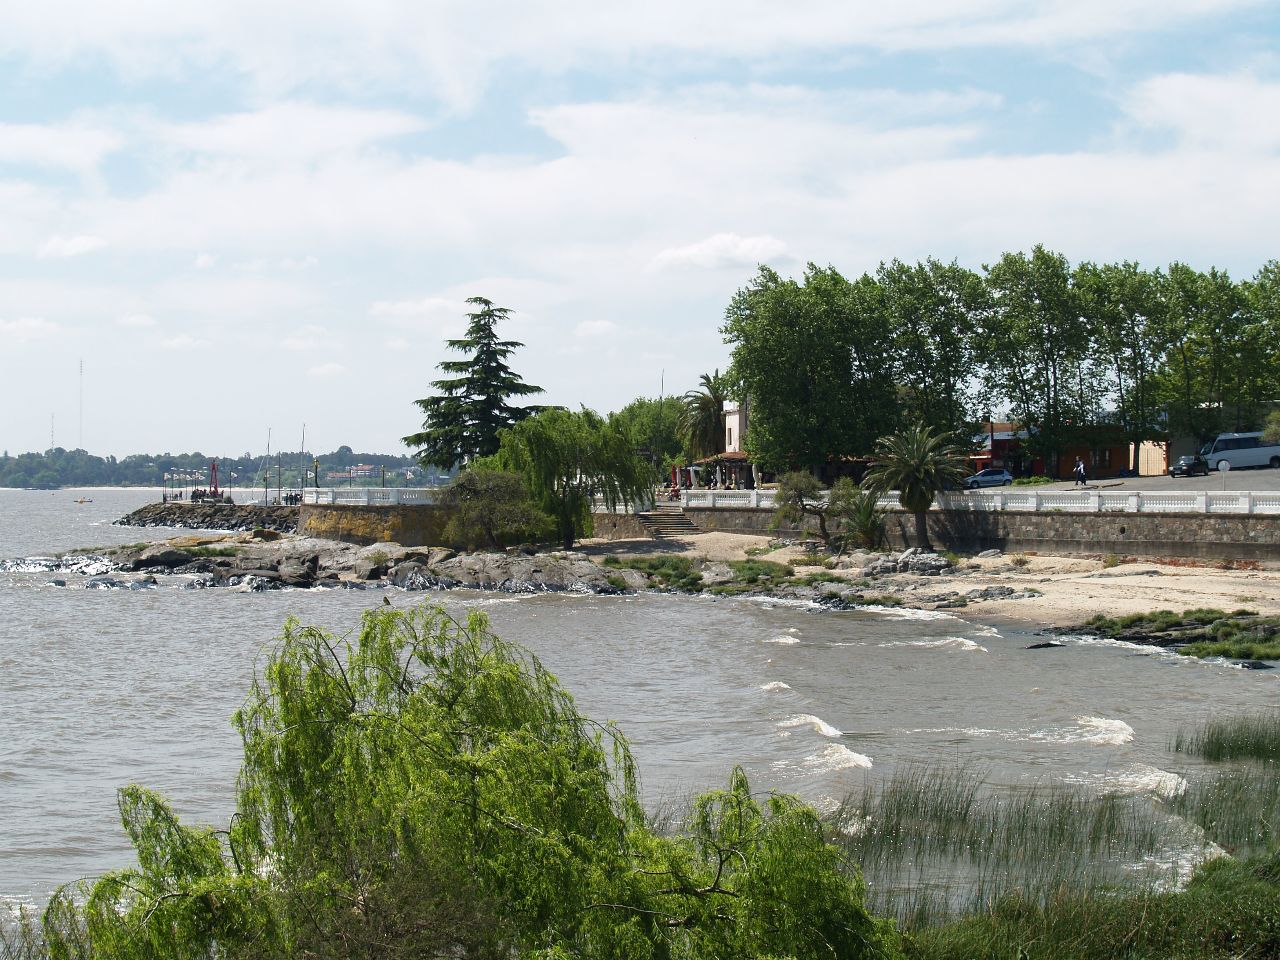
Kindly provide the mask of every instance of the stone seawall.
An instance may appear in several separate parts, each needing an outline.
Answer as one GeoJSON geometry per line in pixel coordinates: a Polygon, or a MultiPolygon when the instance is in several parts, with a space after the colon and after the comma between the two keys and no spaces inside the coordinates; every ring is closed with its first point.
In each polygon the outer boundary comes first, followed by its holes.
{"type": "MultiPolygon", "coordinates": [[[[928,518],[930,536],[936,547],[969,552],[992,549],[1060,554],[1103,554],[1214,559],[1280,560],[1280,515],[1242,515],[1020,512],[1010,511],[930,511],[928,518]]],[[[699,529],[786,536],[803,532],[797,524],[771,528],[772,509],[685,508],[685,513],[699,529]]],[[[898,510],[886,514],[888,546],[900,548],[914,543],[914,517],[898,510]]],[[[812,520],[806,520],[803,531],[807,536],[817,529],[812,520]]]]}
{"type": "Polygon", "coordinates": [[[298,525],[298,507],[288,506],[269,507],[208,502],[171,501],[149,504],[116,521],[118,525],[145,527],[169,527],[183,529],[245,531],[256,529],[268,529],[283,533],[293,533],[298,525]]]}
{"type": "MultiPolygon", "coordinates": [[[[298,532],[303,535],[362,545],[391,541],[406,546],[459,546],[447,542],[443,532],[448,519],[445,509],[434,505],[322,505],[299,506],[298,532]]],[[[650,536],[633,514],[593,514],[594,536],[612,540],[650,536]]]]}

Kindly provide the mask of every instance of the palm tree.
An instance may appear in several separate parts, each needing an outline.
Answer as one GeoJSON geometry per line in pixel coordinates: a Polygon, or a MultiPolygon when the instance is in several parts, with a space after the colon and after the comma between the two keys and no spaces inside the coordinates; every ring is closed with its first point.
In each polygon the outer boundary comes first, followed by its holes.
{"type": "Polygon", "coordinates": [[[713,456],[724,451],[725,437],[724,405],[728,397],[718,369],[711,375],[703,374],[700,379],[701,389],[690,390],[684,394],[680,426],[686,437],[691,451],[695,457],[713,456]]]}
{"type": "Polygon", "coordinates": [[[935,433],[922,422],[878,441],[871,468],[863,479],[864,487],[881,491],[897,489],[901,506],[915,516],[917,546],[932,551],[927,530],[927,514],[936,493],[960,482],[966,474],[966,451],[954,441],[953,434],[935,433]]]}

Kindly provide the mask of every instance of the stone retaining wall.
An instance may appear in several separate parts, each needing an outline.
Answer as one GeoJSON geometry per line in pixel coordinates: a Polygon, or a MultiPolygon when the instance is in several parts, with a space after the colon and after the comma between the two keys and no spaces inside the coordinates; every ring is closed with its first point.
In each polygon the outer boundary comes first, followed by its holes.
{"type": "MultiPolygon", "coordinates": [[[[968,552],[990,549],[1058,554],[1097,554],[1214,559],[1280,560],[1280,515],[1233,515],[1108,513],[1064,513],[999,511],[930,511],[928,517],[930,537],[936,547],[968,552]]],[[[771,529],[772,509],[685,508],[686,515],[703,531],[719,530],[779,536],[795,535],[802,529],[794,524],[771,529]]],[[[885,516],[889,546],[900,548],[914,543],[914,516],[893,510],[885,516]]],[[[803,532],[812,534],[817,525],[807,518],[803,532]]]]}
{"type": "MultiPolygon", "coordinates": [[[[394,542],[405,546],[458,545],[447,543],[442,534],[448,518],[444,508],[433,505],[321,505],[299,506],[298,532],[303,535],[363,545],[381,542],[394,542]]],[[[595,531],[594,536],[612,540],[650,536],[634,515],[601,513],[593,515],[595,531]]]]}

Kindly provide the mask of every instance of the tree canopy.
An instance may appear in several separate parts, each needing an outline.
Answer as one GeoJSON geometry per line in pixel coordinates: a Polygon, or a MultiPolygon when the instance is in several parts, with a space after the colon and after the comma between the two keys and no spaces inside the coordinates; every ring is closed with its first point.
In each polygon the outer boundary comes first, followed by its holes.
{"type": "Polygon", "coordinates": [[[446,341],[448,349],[469,355],[466,359],[442,361],[438,366],[443,373],[454,375],[430,383],[437,394],[415,401],[425,415],[422,431],[402,438],[405,444],[416,450],[415,456],[424,464],[433,464],[446,469],[495,453],[498,447],[497,432],[531,415],[537,408],[509,404],[509,399],[542,393],[542,388],[526,383],[508,367],[506,360],[523,343],[498,339],[495,326],[510,315],[509,308],[497,307],[484,297],[472,297],[466,301],[479,307],[476,311],[468,314],[469,324],[464,338],[446,341]]]}
{"type": "Polygon", "coordinates": [[[867,914],[857,873],[826,840],[816,812],[790,796],[755,798],[741,769],[733,770],[727,787],[695,800],[678,835],[658,834],[645,822],[628,742],[616,728],[583,717],[571,697],[531,654],[494,636],[481,613],[459,623],[437,607],[367,612],[353,643],[291,620],[234,720],[245,748],[235,815],[226,831],[183,826],[161,796],[137,786],[120,791],[121,818],[137,853],[138,864],[61,892],[45,912],[44,927],[53,960],[90,956],[104,960],[226,958],[523,957],[621,957],[662,960],[732,957],[889,960],[903,956],[894,926],[867,914]]]}
{"type": "Polygon", "coordinates": [[[637,456],[631,435],[616,418],[605,418],[586,408],[576,412],[551,407],[500,432],[500,447],[491,462],[498,468],[521,474],[538,506],[554,520],[557,535],[566,549],[591,530],[591,509],[594,496],[602,498],[609,510],[624,504],[642,504],[652,495],[651,466],[637,456]]]}

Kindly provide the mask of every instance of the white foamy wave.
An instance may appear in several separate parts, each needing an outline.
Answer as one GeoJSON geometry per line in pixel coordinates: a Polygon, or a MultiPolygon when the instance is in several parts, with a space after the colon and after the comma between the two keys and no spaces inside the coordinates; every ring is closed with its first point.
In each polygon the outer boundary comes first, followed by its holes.
{"type": "Polygon", "coordinates": [[[804,766],[810,770],[825,771],[833,771],[847,769],[870,769],[873,764],[871,758],[851,750],[843,744],[829,744],[820,751],[805,758],[804,766]]]}
{"type": "Polygon", "coordinates": [[[1179,775],[1148,764],[1138,764],[1124,771],[1108,773],[1095,777],[1087,775],[1065,778],[1066,782],[1095,784],[1108,793],[1123,795],[1153,795],[1168,799],[1182,794],[1187,789],[1187,781],[1179,775]]]}
{"type": "Polygon", "coordinates": [[[970,727],[944,727],[940,728],[921,728],[908,731],[912,733],[962,735],[972,737],[1006,736],[1008,732],[995,729],[970,727]]]}
{"type": "Polygon", "coordinates": [[[843,736],[843,732],[827,723],[817,716],[809,715],[797,715],[778,722],[777,727],[784,729],[789,729],[807,726],[823,736],[834,738],[843,736]]]}
{"type": "Polygon", "coordinates": [[[780,635],[767,640],[764,642],[783,645],[794,645],[800,643],[800,641],[796,636],[780,635]]]}
{"type": "Polygon", "coordinates": [[[858,610],[871,612],[888,616],[894,619],[918,621],[929,621],[959,618],[942,611],[917,609],[906,607],[893,607],[873,605],[858,606],[858,610]]]}
{"type": "Polygon", "coordinates": [[[884,647],[900,647],[947,648],[965,651],[988,652],[987,648],[967,638],[950,636],[943,638],[928,640],[911,640],[882,642],[877,646],[884,647]]]}
{"type": "Polygon", "coordinates": [[[774,681],[763,684],[759,688],[762,692],[774,693],[792,689],[790,685],[781,681],[774,681]]]}
{"type": "Polygon", "coordinates": [[[1076,717],[1074,727],[1043,730],[1032,733],[1030,739],[1061,743],[1087,743],[1101,745],[1121,745],[1132,741],[1135,735],[1133,728],[1122,720],[1102,717],[1076,717]]]}

